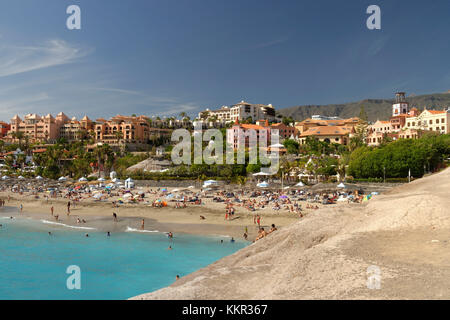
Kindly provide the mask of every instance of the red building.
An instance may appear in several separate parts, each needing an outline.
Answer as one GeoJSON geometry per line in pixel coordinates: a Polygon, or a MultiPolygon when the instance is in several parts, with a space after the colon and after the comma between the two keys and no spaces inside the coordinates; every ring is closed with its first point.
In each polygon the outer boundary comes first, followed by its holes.
{"type": "Polygon", "coordinates": [[[0,139],[6,136],[8,131],[10,130],[10,125],[8,123],[2,122],[0,120],[0,139]]]}
{"type": "Polygon", "coordinates": [[[282,140],[292,138],[290,137],[294,137],[297,135],[296,128],[292,126],[288,126],[283,123],[276,123],[271,125],[271,130],[278,130],[280,139],[282,140]]]}

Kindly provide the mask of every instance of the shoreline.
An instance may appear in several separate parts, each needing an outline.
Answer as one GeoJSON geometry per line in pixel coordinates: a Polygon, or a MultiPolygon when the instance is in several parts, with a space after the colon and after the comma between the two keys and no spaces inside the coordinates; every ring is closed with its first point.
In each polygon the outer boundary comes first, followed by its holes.
{"type": "Polygon", "coordinates": [[[126,227],[140,229],[142,219],[145,219],[145,229],[157,230],[161,232],[167,232],[230,237],[244,241],[243,234],[247,227],[248,233],[248,240],[251,244],[258,234],[258,228],[253,219],[254,214],[259,214],[262,219],[261,227],[268,227],[273,223],[279,228],[286,227],[299,220],[296,215],[287,213],[271,214],[258,211],[254,213],[246,212],[241,209],[232,220],[224,220],[223,208],[218,208],[220,204],[212,203],[180,209],[170,208],[156,208],[133,204],[125,204],[113,209],[111,202],[95,202],[89,201],[77,203],[75,207],[71,207],[71,214],[67,217],[67,200],[61,199],[34,199],[30,199],[29,195],[20,195],[8,192],[4,192],[0,197],[6,200],[5,207],[7,212],[11,212],[13,216],[22,216],[80,227],[94,227],[102,231],[125,231],[126,227]],[[114,227],[112,213],[117,212],[119,222],[114,227]],[[59,215],[58,222],[51,216],[50,209],[53,205],[54,213],[59,215]],[[77,224],[76,218],[86,219],[86,223],[77,224]],[[19,213],[19,207],[22,203],[24,212],[19,213]],[[205,220],[200,220],[199,215],[205,216],[205,220]],[[11,197],[8,202],[7,198],[8,194],[11,197]]]}

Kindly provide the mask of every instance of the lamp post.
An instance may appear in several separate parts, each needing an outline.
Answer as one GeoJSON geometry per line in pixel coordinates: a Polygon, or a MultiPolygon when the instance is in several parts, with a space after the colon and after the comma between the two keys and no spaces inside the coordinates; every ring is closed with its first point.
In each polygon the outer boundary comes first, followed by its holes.
{"type": "Polygon", "coordinates": [[[284,179],[284,175],[283,168],[285,167],[281,166],[280,165],[281,173],[281,189],[283,190],[284,184],[283,177],[284,179]]]}

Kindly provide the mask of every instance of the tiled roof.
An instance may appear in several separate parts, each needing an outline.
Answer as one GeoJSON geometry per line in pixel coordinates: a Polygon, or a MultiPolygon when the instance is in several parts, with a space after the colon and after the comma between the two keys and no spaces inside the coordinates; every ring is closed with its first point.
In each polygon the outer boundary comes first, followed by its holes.
{"type": "Polygon", "coordinates": [[[307,136],[327,136],[342,135],[346,135],[350,133],[351,133],[352,129],[351,127],[339,126],[322,126],[318,127],[314,127],[310,128],[301,134],[302,137],[307,136]]]}

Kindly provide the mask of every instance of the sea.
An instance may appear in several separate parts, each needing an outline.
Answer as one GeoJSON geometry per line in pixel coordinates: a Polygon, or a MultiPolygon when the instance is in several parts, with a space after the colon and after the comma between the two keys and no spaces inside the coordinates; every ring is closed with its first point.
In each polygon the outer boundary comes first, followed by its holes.
{"type": "Polygon", "coordinates": [[[92,228],[65,225],[54,221],[19,218],[0,217],[0,300],[122,300],[165,287],[176,281],[176,275],[183,277],[245,247],[249,243],[238,240],[232,242],[230,237],[222,236],[201,236],[186,234],[175,234],[172,240],[166,234],[157,230],[139,230],[129,227],[123,232],[115,232],[110,235],[92,228]]]}

